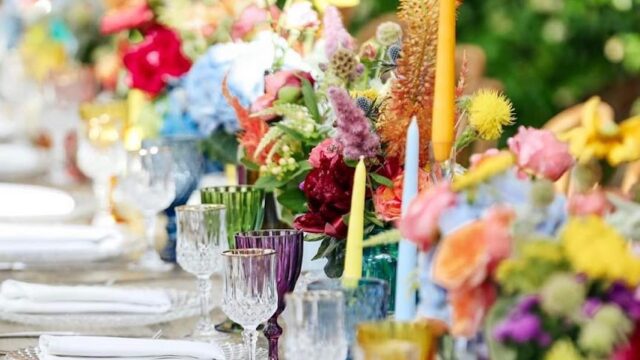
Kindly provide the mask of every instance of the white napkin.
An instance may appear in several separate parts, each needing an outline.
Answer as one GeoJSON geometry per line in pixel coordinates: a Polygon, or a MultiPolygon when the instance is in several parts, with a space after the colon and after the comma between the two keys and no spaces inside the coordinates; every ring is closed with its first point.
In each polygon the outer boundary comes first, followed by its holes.
{"type": "Polygon", "coordinates": [[[73,336],[56,336],[42,335],[39,340],[40,360],[83,360],[90,359],[113,360],[131,360],[154,359],[161,356],[174,356],[178,359],[225,360],[224,354],[221,348],[214,344],[174,340],[139,339],[103,337],[73,336]]]}
{"type": "Polygon", "coordinates": [[[38,225],[6,224],[0,223],[0,261],[19,261],[23,262],[36,261],[96,261],[119,255],[123,249],[124,239],[122,234],[113,228],[103,228],[81,225],[38,225]]]}
{"type": "Polygon", "coordinates": [[[26,283],[13,280],[5,280],[0,287],[0,306],[4,311],[18,313],[165,313],[171,309],[171,300],[168,294],[163,290],[141,289],[133,289],[93,286],[56,286],[26,283]]]}

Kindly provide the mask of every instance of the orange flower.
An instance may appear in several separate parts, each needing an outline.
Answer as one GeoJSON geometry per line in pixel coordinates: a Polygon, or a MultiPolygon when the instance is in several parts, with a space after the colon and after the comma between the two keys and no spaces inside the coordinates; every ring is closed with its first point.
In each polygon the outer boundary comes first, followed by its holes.
{"type": "MultiPolygon", "coordinates": [[[[401,173],[392,180],[394,185],[392,188],[382,185],[377,188],[373,196],[374,205],[377,215],[382,219],[386,221],[395,221],[400,219],[401,214],[402,198],[404,173],[401,173]]],[[[425,171],[421,170],[419,172],[419,192],[421,192],[427,188],[429,181],[428,175],[425,171]]]]}
{"type": "Polygon", "coordinates": [[[452,311],[452,318],[450,330],[453,336],[471,337],[475,335],[479,330],[485,316],[495,300],[496,296],[496,292],[494,287],[490,282],[485,282],[479,286],[467,288],[466,287],[449,293],[449,299],[452,311]]]}
{"type": "Polygon", "coordinates": [[[486,277],[487,268],[489,261],[488,245],[486,239],[483,235],[485,231],[485,222],[481,221],[476,221],[459,229],[443,239],[435,256],[433,272],[433,277],[435,282],[449,290],[455,290],[464,287],[471,287],[476,286],[482,282],[486,277]]]}

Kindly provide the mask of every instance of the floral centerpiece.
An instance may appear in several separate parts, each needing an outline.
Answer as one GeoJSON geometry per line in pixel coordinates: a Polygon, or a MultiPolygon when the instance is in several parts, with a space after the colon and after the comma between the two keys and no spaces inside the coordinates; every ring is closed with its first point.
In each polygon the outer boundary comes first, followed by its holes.
{"type": "MultiPolygon", "coordinates": [[[[400,216],[405,148],[407,129],[412,118],[416,118],[419,126],[421,160],[420,187],[424,189],[429,185],[429,145],[432,111],[437,29],[437,1],[401,1],[399,15],[405,26],[391,22],[380,25],[374,38],[359,46],[345,28],[338,10],[330,5],[318,16],[308,1],[292,1],[282,15],[287,19],[288,13],[305,13],[296,17],[309,20],[303,28],[319,30],[319,39],[312,47],[312,53],[301,52],[308,66],[292,72],[277,61],[264,79],[266,91],[250,106],[240,106],[242,102],[232,99],[241,126],[239,140],[243,152],[243,163],[261,173],[256,185],[275,192],[284,212],[283,218],[309,234],[307,240],[322,242],[317,257],[330,260],[325,269],[330,276],[339,276],[342,272],[355,164],[360,157],[364,158],[368,172],[365,219],[365,238],[391,229],[400,216]]],[[[457,89],[459,115],[457,145],[458,151],[477,139],[496,139],[501,136],[502,127],[512,122],[511,106],[508,100],[496,92],[482,90],[469,97],[461,97],[465,82],[465,65],[457,89]]],[[[294,34],[305,34],[299,28],[294,34]]]]}
{"type": "Polygon", "coordinates": [[[636,327],[636,289],[640,283],[638,276],[640,261],[630,240],[637,237],[635,221],[631,220],[630,211],[638,207],[628,200],[601,192],[588,198],[579,193],[566,196],[554,192],[553,183],[576,165],[568,146],[549,131],[521,127],[517,135],[508,140],[509,150],[493,150],[471,157],[472,165],[468,172],[455,178],[452,183],[440,184],[421,194],[411,205],[400,225],[403,236],[417,243],[424,253],[420,267],[421,299],[419,315],[444,322],[454,336],[474,338],[486,330],[481,337],[490,344],[491,358],[510,359],[543,359],[632,358],[636,327]]]}

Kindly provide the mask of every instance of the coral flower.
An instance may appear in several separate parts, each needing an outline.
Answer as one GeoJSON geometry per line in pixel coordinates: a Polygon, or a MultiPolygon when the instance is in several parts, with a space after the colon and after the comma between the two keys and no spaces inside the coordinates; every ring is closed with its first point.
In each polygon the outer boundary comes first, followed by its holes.
{"type": "Polygon", "coordinates": [[[491,283],[486,282],[479,286],[460,289],[449,293],[449,299],[452,311],[452,316],[450,330],[453,336],[472,337],[477,334],[489,309],[495,301],[496,295],[495,289],[491,283]]]}
{"type": "Polygon", "coordinates": [[[106,35],[129,29],[139,28],[151,23],[155,15],[146,0],[139,1],[133,0],[135,1],[125,1],[124,5],[110,10],[101,20],[100,29],[101,33],[106,35]]]}
{"type": "Polygon", "coordinates": [[[580,216],[593,215],[604,216],[613,210],[613,206],[608,200],[605,192],[599,189],[595,189],[585,193],[578,193],[574,194],[569,197],[567,206],[569,214],[575,216],[580,216]]]}
{"type": "Polygon", "coordinates": [[[444,211],[456,205],[457,201],[456,195],[451,189],[449,184],[443,183],[423,192],[410,204],[406,214],[401,220],[399,227],[404,238],[408,239],[418,245],[423,250],[428,250],[437,239],[438,231],[438,224],[440,217],[444,211]]]}
{"type": "MultiPolygon", "coordinates": [[[[395,221],[399,219],[401,214],[404,172],[396,176],[393,180],[394,187],[389,187],[382,185],[377,188],[373,196],[375,210],[379,217],[386,221],[395,221]]],[[[429,180],[428,175],[425,171],[419,171],[419,191],[423,191],[427,188],[429,180]]]]}
{"type": "Polygon", "coordinates": [[[591,158],[606,159],[610,165],[616,166],[622,163],[634,161],[640,158],[640,115],[624,121],[620,124],[616,124],[613,118],[603,118],[599,112],[600,98],[594,96],[584,106],[581,126],[568,131],[562,135],[562,139],[568,141],[572,154],[578,158],[581,163],[587,163],[591,158]]]}

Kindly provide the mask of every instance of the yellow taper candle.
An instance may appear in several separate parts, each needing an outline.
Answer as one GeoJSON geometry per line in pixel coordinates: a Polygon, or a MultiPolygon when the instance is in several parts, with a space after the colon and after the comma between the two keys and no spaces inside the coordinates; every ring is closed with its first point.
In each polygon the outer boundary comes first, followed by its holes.
{"type": "Polygon", "coordinates": [[[353,185],[347,240],[345,262],[345,266],[343,274],[343,278],[348,279],[360,279],[362,275],[363,242],[364,232],[364,215],[366,184],[366,179],[367,175],[363,157],[361,157],[356,167],[353,185]]]}
{"type": "Polygon", "coordinates": [[[455,55],[456,33],[456,0],[440,0],[436,67],[435,88],[432,124],[432,144],[436,161],[443,162],[449,159],[451,155],[451,151],[454,140],[455,106],[455,55]]]}

